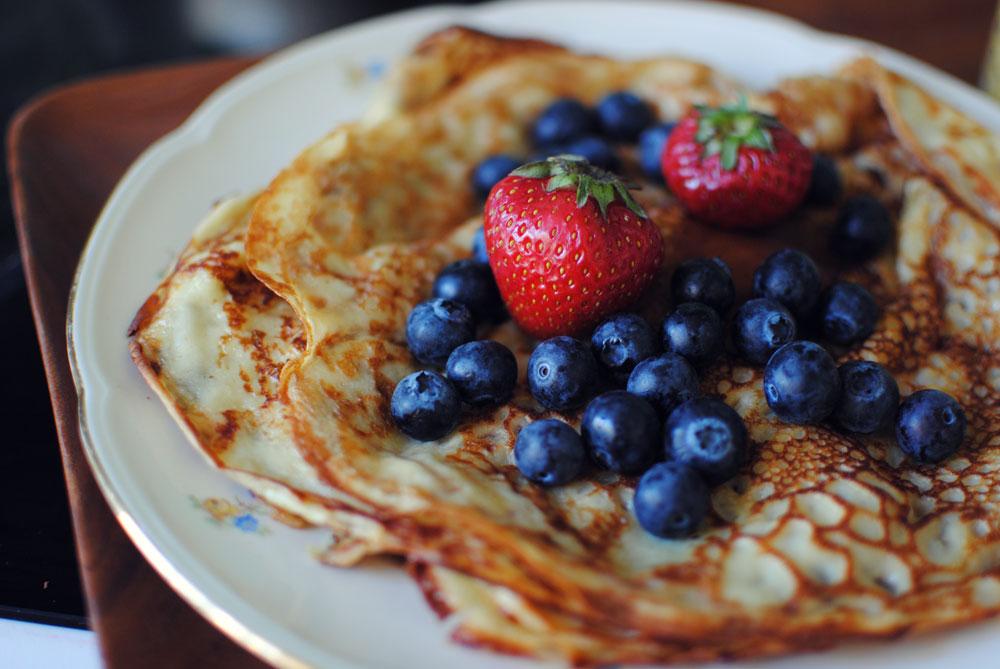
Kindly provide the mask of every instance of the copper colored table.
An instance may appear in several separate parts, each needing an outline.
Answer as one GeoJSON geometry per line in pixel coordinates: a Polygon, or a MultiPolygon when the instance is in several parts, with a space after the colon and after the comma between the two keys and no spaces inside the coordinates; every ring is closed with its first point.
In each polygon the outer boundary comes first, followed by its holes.
{"type": "MultiPolygon", "coordinates": [[[[245,59],[196,63],[107,76],[65,86],[39,98],[22,109],[9,128],[8,155],[20,243],[60,441],[90,622],[97,634],[105,663],[110,667],[255,667],[263,664],[221,634],[178,597],[145,562],[122,531],[100,493],[83,456],[78,434],[77,403],[67,358],[65,332],[68,294],[77,261],[92,225],[110,191],[133,159],[150,143],[178,125],[215,88],[253,62],[245,59]]],[[[757,0],[747,3],[785,13],[823,29],[865,37],[905,51],[972,83],[977,78],[995,5],[992,0],[953,0],[929,3],[805,0],[757,0]]]]}

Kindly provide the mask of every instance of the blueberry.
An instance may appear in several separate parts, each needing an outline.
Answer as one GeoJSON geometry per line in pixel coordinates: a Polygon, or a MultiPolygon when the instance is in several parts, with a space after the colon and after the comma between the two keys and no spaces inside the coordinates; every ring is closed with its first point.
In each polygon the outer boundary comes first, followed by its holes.
{"type": "Polygon", "coordinates": [[[434,297],[460,302],[469,309],[476,323],[485,323],[498,321],[503,310],[503,302],[492,271],[489,264],[470,258],[465,258],[448,264],[438,274],[434,282],[432,292],[434,297]]]}
{"type": "Polygon", "coordinates": [[[455,349],[448,358],[446,366],[446,375],[456,388],[465,402],[475,406],[492,405],[498,404],[509,398],[516,384],[518,372],[517,361],[510,349],[496,341],[488,340],[468,342],[455,349]]]}
{"type": "Polygon", "coordinates": [[[400,430],[414,439],[421,441],[428,441],[441,438],[453,430],[458,421],[461,403],[458,393],[449,381],[436,372],[423,370],[413,373],[407,376],[398,383],[392,394],[390,406],[392,416],[400,430]]]}
{"type": "Polygon", "coordinates": [[[519,433],[516,439],[514,449],[515,462],[523,475],[530,480],[541,485],[561,485],[569,482],[579,474],[582,468],[585,456],[585,448],[580,436],[572,427],[561,421],[549,418],[532,422],[525,426],[519,433]]]}
{"type": "Polygon", "coordinates": [[[841,177],[835,162],[830,158],[822,154],[814,154],[812,164],[810,183],[804,200],[810,204],[820,206],[831,206],[839,200],[843,192],[843,186],[841,177]]]}
{"type": "Polygon", "coordinates": [[[471,179],[473,192],[477,198],[483,200],[487,197],[494,186],[512,171],[521,165],[522,161],[509,155],[497,154],[484,159],[474,168],[471,179]]]}
{"type": "Polygon", "coordinates": [[[696,366],[702,366],[712,361],[723,351],[724,337],[722,322],[717,312],[707,305],[697,302],[687,302],[681,304],[665,318],[662,324],[662,333],[664,350],[682,355],[696,366]]]}
{"type": "Polygon", "coordinates": [[[855,263],[862,263],[878,255],[891,241],[893,234],[892,222],[887,208],[876,198],[866,193],[851,198],[842,205],[831,234],[830,243],[835,253],[844,260],[855,263]]]}
{"type": "Polygon", "coordinates": [[[791,312],[778,302],[765,298],[755,298],[744,303],[735,313],[733,321],[733,343],[738,353],[752,364],[765,364],[776,350],[795,339],[797,335],[797,323],[791,312]]]}
{"type": "Polygon", "coordinates": [[[856,360],[843,363],[838,370],[841,382],[841,395],[832,415],[833,422],[844,431],[862,434],[871,434],[888,428],[893,423],[899,407],[900,395],[896,381],[885,368],[874,362],[856,360]]]}
{"type": "Polygon", "coordinates": [[[879,315],[879,309],[876,300],[868,290],[860,285],[848,282],[841,282],[828,287],[821,296],[817,309],[817,316],[823,336],[828,340],[837,344],[848,345],[864,339],[873,332],[879,315]]]}
{"type": "Polygon", "coordinates": [[[581,435],[593,459],[606,468],[616,472],[630,474],[642,472],[657,459],[660,451],[661,431],[660,421],[655,411],[645,399],[623,390],[613,390],[600,395],[589,403],[581,418],[581,435]]]}
{"type": "Polygon", "coordinates": [[[529,359],[527,374],[530,389],[533,396],[544,406],[554,410],[563,411],[582,406],[597,384],[599,372],[597,364],[588,347],[577,339],[565,336],[558,336],[539,343],[529,359]]]}
{"type": "Polygon", "coordinates": [[[532,154],[527,162],[537,162],[544,161],[551,157],[566,153],[564,145],[547,145],[539,148],[536,152],[532,154]]]}
{"type": "Polygon", "coordinates": [[[654,121],[653,109],[644,101],[632,93],[624,91],[619,91],[608,95],[598,102],[596,111],[601,131],[604,135],[616,141],[629,142],[635,142],[642,131],[654,121]]]}
{"type": "Polygon", "coordinates": [[[633,504],[639,524],[650,533],[663,538],[679,538],[692,534],[700,525],[707,514],[710,504],[709,488],[697,471],[687,465],[677,462],[663,462],[653,466],[642,476],[636,489],[633,504]]]}
{"type": "Polygon", "coordinates": [[[475,323],[471,313],[466,306],[459,302],[440,298],[435,298],[416,305],[408,317],[406,327],[407,342],[413,356],[422,363],[439,367],[444,365],[452,351],[459,346],[475,338],[475,323]]]}
{"type": "Polygon", "coordinates": [[[784,249],[769,256],[756,270],[753,277],[753,287],[755,296],[769,298],[785,306],[799,320],[808,316],[819,297],[822,287],[822,279],[818,268],[813,260],[806,254],[792,249],[784,249]]]}
{"type": "Polygon", "coordinates": [[[476,232],[473,241],[472,251],[473,253],[473,259],[484,263],[489,263],[489,257],[485,237],[484,227],[480,227],[476,232]]]}
{"type": "Polygon", "coordinates": [[[800,424],[817,423],[831,414],[838,402],[841,390],[841,382],[836,363],[827,351],[818,344],[808,341],[795,341],[781,347],[771,357],[764,370],[764,393],[768,405],[777,416],[786,422],[800,424]]]}
{"type": "Polygon", "coordinates": [[[591,338],[591,348],[595,358],[608,372],[612,380],[619,385],[624,385],[637,364],[657,353],[659,349],[659,342],[654,329],[645,319],[635,313],[619,313],[611,316],[597,326],[591,338]]]}
{"type": "Polygon", "coordinates": [[[696,469],[710,485],[720,483],[734,476],[746,459],[748,444],[748,431],[744,421],[735,410],[721,400],[705,397],[699,397],[681,404],[670,413],[664,428],[664,448],[667,461],[679,461],[696,469]]]}
{"type": "Polygon", "coordinates": [[[674,271],[671,280],[671,295],[675,305],[688,302],[698,302],[706,304],[716,310],[720,315],[724,315],[731,307],[734,301],[735,291],[731,270],[721,259],[717,258],[691,258],[680,263],[674,271]]]}
{"type": "Polygon", "coordinates": [[[676,123],[663,123],[649,127],[640,134],[638,142],[639,160],[644,175],[652,181],[662,183],[664,179],[661,164],[661,158],[665,144],[676,123]]]}
{"type": "Polygon", "coordinates": [[[664,419],[675,406],[697,396],[699,392],[699,380],[695,369],[687,359],[674,353],[665,353],[640,362],[630,374],[627,384],[627,391],[646,399],[659,413],[664,419]]]}
{"type": "Polygon", "coordinates": [[[898,445],[908,456],[919,462],[928,463],[940,462],[955,453],[964,438],[967,421],[965,413],[960,404],[947,393],[934,389],[922,389],[906,398],[899,409],[895,430],[898,445]]]}
{"type": "Polygon", "coordinates": [[[533,128],[533,140],[536,146],[542,147],[557,145],[563,145],[570,141],[588,134],[593,130],[595,122],[592,112],[576,99],[565,98],[556,101],[544,110],[537,119],[533,128]]]}
{"type": "Polygon", "coordinates": [[[579,155],[583,157],[594,166],[613,172],[619,172],[621,165],[620,161],[612,146],[604,139],[594,136],[584,136],[568,143],[558,152],[579,155]]]}

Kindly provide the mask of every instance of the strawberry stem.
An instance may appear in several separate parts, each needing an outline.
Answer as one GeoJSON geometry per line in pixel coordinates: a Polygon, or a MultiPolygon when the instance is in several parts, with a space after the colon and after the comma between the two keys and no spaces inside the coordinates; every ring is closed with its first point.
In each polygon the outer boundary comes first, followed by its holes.
{"type": "Polygon", "coordinates": [[[741,95],[739,102],[734,105],[711,108],[699,105],[695,107],[700,115],[694,140],[704,145],[701,160],[720,154],[720,164],[725,171],[735,169],[739,150],[742,146],[746,146],[774,152],[773,140],[768,128],[781,126],[775,117],[748,109],[745,97],[741,95]]]}
{"type": "Polygon", "coordinates": [[[548,192],[562,188],[576,187],[576,207],[582,207],[592,196],[597,203],[602,216],[607,220],[607,206],[618,198],[628,208],[641,217],[647,218],[645,213],[629,192],[641,187],[612,173],[592,165],[583,157],[571,154],[562,154],[540,161],[526,164],[514,170],[511,174],[527,178],[548,179],[544,188],[548,192]]]}

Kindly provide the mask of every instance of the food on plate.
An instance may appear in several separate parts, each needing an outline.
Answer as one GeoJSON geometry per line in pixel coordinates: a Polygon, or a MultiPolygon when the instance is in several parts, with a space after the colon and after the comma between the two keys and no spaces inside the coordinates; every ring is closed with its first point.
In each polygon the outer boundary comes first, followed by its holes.
{"type": "Polygon", "coordinates": [[[819,423],[831,415],[840,397],[841,385],[836,362],[823,346],[811,341],[799,340],[783,345],[771,355],[765,366],[763,387],[766,401],[771,410],[785,422],[797,424],[812,424],[819,423]]]}
{"type": "Polygon", "coordinates": [[[705,304],[713,308],[723,316],[727,314],[735,299],[735,287],[732,280],[732,270],[719,257],[714,258],[692,258],[682,261],[674,270],[671,277],[671,297],[675,306],[688,301],[705,304]]]}
{"type": "Polygon", "coordinates": [[[841,429],[861,434],[870,434],[889,429],[895,421],[899,409],[900,399],[898,385],[890,373],[879,363],[863,360],[849,360],[838,367],[841,383],[841,395],[830,419],[841,429]]]}
{"type": "Polygon", "coordinates": [[[514,447],[514,458],[518,468],[525,477],[541,485],[562,485],[568,483],[576,477],[583,468],[586,452],[582,439],[574,429],[560,420],[550,418],[531,422],[518,433],[514,447]]]}
{"type": "Polygon", "coordinates": [[[710,306],[699,302],[686,302],[678,305],[664,320],[662,324],[663,344],[664,350],[682,355],[696,366],[704,366],[711,362],[721,354],[725,344],[722,321],[717,311],[710,306]]]}
{"type": "Polygon", "coordinates": [[[822,287],[822,279],[819,268],[807,254],[795,249],[782,249],[766,258],[754,272],[753,281],[754,296],[770,299],[784,306],[798,319],[807,318],[819,298],[822,287]]]}
{"type": "MultiPolygon", "coordinates": [[[[795,652],[859,638],[885,638],[982,619],[1000,613],[1000,512],[994,500],[1000,439],[997,291],[1000,224],[995,135],[871,60],[854,61],[840,71],[780,81],[772,92],[754,92],[705,66],[670,57],[630,62],[577,54],[552,45],[453,29],[430,36],[393,74],[385,93],[362,120],[336,129],[301,154],[261,194],[224,201],[202,223],[172,270],[137,313],[129,335],[134,360],[201,454],[265,501],[309,523],[331,529],[332,541],[319,559],[346,568],[376,554],[399,555],[437,613],[451,619],[453,639],[482,648],[587,664],[693,661],[795,652]],[[645,103],[653,118],[634,121],[630,102],[617,102],[611,145],[627,179],[643,182],[640,190],[617,189],[596,172],[607,210],[588,194],[583,203],[589,216],[626,216],[663,240],[657,261],[618,252],[650,276],[625,303],[536,340],[515,322],[468,309],[464,268],[448,297],[432,294],[443,269],[470,257],[480,227],[495,271],[497,228],[472,186],[475,167],[491,156],[508,154],[529,163],[539,149],[545,169],[579,167],[561,145],[602,131],[593,106],[624,91],[645,103]],[[645,172],[639,137],[695,108],[728,106],[743,96],[748,109],[775,118],[812,153],[828,157],[838,177],[764,231],[708,226],[645,172]],[[649,351],[613,312],[628,311],[656,328],[681,304],[701,304],[735,329],[732,345],[700,367],[671,351],[649,351]],[[484,338],[502,344],[517,360],[518,377],[509,398],[498,380],[479,406],[476,381],[453,369],[449,359],[484,338]],[[831,310],[852,320],[850,344],[822,338],[812,308],[828,285],[859,284],[875,299],[879,313],[871,334],[851,299],[831,310]],[[837,224],[844,205],[862,194],[876,199],[888,213],[889,233],[866,239],[867,225],[837,224]],[[559,100],[577,100],[575,108],[538,137],[539,119],[559,100]],[[708,264],[671,282],[682,262],[720,257],[733,287],[708,264]],[[409,321],[419,309],[434,335],[409,338],[409,321]],[[408,399],[409,437],[394,418],[397,392],[408,399]],[[597,338],[601,320],[618,324],[597,338]]],[[[515,317],[516,278],[496,272],[501,294],[515,317]]],[[[561,234],[523,202],[517,220],[561,234]]],[[[577,202],[556,194],[561,218],[578,216],[577,202]]]]}
{"type": "Polygon", "coordinates": [[[816,316],[823,337],[830,342],[842,345],[850,345],[865,338],[874,331],[878,317],[878,304],[870,292],[861,285],[850,282],[839,282],[828,287],[821,296],[816,308],[816,316]]]}
{"type": "Polygon", "coordinates": [[[859,194],[847,200],[839,210],[838,216],[830,236],[830,243],[837,254],[845,261],[856,263],[867,261],[880,254],[893,238],[893,228],[889,212],[881,201],[869,194],[859,194]]]}
{"type": "Polygon", "coordinates": [[[736,353],[748,362],[759,365],[766,363],[778,349],[796,339],[798,332],[797,321],[790,311],[783,305],[771,299],[759,297],[747,301],[740,306],[733,317],[732,342],[736,353]]]}
{"type": "Polygon", "coordinates": [[[502,296],[514,320],[523,331],[536,338],[578,334],[610,314],[635,301],[653,279],[663,257],[661,234],[628,192],[628,187],[619,177],[569,153],[519,167],[493,187],[484,207],[484,231],[490,262],[502,296]]]}
{"type": "Polygon", "coordinates": [[[698,106],[680,120],[669,136],[661,159],[664,177],[671,190],[693,215],[719,226],[752,229],[773,225],[801,204],[809,188],[813,157],[801,141],[774,117],[748,109],[744,98],[739,104],[714,108],[698,106]]]}
{"type": "Polygon", "coordinates": [[[622,386],[626,384],[636,365],[657,353],[660,347],[657,334],[651,324],[638,314],[627,312],[621,312],[608,317],[595,327],[591,339],[591,348],[595,358],[616,385],[622,386]]]}

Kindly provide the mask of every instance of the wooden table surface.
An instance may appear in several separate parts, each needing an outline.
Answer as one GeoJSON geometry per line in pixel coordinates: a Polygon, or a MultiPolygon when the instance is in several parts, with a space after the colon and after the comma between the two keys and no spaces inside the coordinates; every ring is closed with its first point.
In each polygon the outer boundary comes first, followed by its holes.
{"type": "MultiPolygon", "coordinates": [[[[66,353],[65,330],[68,297],[75,266],[95,218],[122,173],[147,145],[181,123],[207,94],[253,61],[242,59],[193,63],[97,78],[62,87],[24,106],[9,128],[8,159],[21,248],[58,430],[91,626],[97,632],[105,664],[110,667],[252,667],[264,665],[204,621],[159,578],[123,533],[99,491],[84,458],[78,437],[77,402],[66,353]]],[[[784,13],[819,28],[875,40],[915,56],[968,81],[976,82],[995,6],[992,0],[945,0],[922,2],[855,0],[756,0],[744,3],[784,13]]]]}

